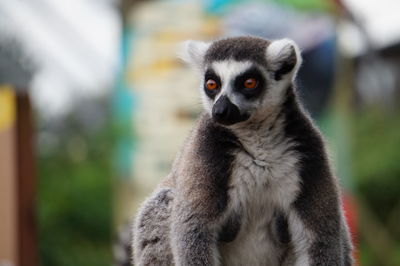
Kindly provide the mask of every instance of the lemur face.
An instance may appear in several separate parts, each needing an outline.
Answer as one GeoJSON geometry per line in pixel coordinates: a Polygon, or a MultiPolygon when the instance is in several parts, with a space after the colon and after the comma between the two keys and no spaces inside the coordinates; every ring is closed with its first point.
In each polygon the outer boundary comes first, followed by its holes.
{"type": "Polygon", "coordinates": [[[214,120],[219,123],[225,125],[230,125],[248,120],[259,106],[267,89],[268,80],[268,76],[262,68],[249,61],[223,60],[225,61],[216,61],[206,66],[203,82],[203,100],[206,104],[208,110],[211,114],[214,120]]]}
{"type": "Polygon", "coordinates": [[[201,84],[200,89],[205,110],[209,113],[216,122],[226,126],[263,118],[273,109],[281,104],[285,91],[294,78],[301,60],[297,46],[291,41],[286,39],[271,42],[260,38],[250,37],[238,37],[220,40],[209,44],[192,41],[186,42],[183,56],[184,60],[194,65],[199,71],[201,75],[201,84]]]}

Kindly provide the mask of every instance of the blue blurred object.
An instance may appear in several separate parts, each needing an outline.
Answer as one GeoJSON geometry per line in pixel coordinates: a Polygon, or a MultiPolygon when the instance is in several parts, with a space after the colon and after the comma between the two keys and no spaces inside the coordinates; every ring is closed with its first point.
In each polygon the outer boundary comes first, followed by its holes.
{"type": "Polygon", "coordinates": [[[318,117],[324,110],[327,105],[332,93],[335,78],[336,54],[336,39],[334,35],[310,49],[303,51],[303,64],[299,71],[298,80],[298,89],[306,108],[314,118],[318,117]]]}
{"type": "Polygon", "coordinates": [[[117,76],[116,85],[112,101],[113,117],[117,130],[118,137],[114,153],[114,167],[115,167],[119,177],[123,179],[129,179],[131,176],[131,164],[133,153],[134,139],[132,131],[132,116],[131,118],[135,103],[135,98],[132,90],[126,82],[125,73],[128,66],[128,60],[131,52],[134,33],[127,29],[124,29],[121,39],[120,69],[117,76]]]}

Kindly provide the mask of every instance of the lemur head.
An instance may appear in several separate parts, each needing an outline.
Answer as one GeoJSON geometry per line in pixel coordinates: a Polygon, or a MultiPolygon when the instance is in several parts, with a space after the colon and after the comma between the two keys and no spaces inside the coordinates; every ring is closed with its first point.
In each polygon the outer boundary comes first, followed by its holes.
{"type": "Polygon", "coordinates": [[[287,89],[293,81],[301,63],[301,57],[298,47],[293,41],[286,39],[271,41],[254,37],[235,37],[220,40],[210,43],[194,41],[187,41],[183,44],[182,59],[196,67],[201,75],[201,91],[204,108],[216,122],[225,125],[231,125],[247,121],[262,119],[281,104],[287,89]]]}

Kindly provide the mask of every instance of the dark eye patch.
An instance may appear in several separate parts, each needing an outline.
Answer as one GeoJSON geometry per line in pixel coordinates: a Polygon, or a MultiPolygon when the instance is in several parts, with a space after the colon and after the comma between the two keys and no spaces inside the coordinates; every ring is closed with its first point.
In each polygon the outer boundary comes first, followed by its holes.
{"type": "Polygon", "coordinates": [[[221,86],[221,80],[219,76],[211,69],[207,69],[205,74],[204,81],[204,90],[207,96],[211,98],[213,100],[220,90],[221,86]],[[218,89],[212,90],[211,91],[206,88],[206,81],[210,79],[214,80],[217,84],[218,89]]]}
{"type": "Polygon", "coordinates": [[[254,66],[243,73],[237,76],[234,82],[234,90],[242,94],[248,99],[256,98],[262,93],[264,89],[265,81],[264,77],[261,72],[258,68],[254,66]],[[257,84],[255,88],[251,89],[247,89],[244,84],[247,79],[250,79],[253,78],[257,80],[257,84]]]}

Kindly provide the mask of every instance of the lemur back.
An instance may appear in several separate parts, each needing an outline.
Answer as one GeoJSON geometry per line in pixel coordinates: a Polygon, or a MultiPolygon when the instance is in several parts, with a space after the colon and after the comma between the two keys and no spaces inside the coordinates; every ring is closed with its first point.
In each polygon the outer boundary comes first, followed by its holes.
{"type": "Polygon", "coordinates": [[[337,182],[331,172],[321,135],[298,101],[293,82],[301,61],[297,46],[290,40],[268,41],[260,38],[248,37],[238,37],[220,40],[209,44],[190,41],[185,46],[184,60],[191,62],[203,77],[200,88],[205,110],[188,137],[169,174],[140,208],[133,227],[134,265],[347,265],[352,265],[351,248],[348,231],[343,216],[337,182]]]}

